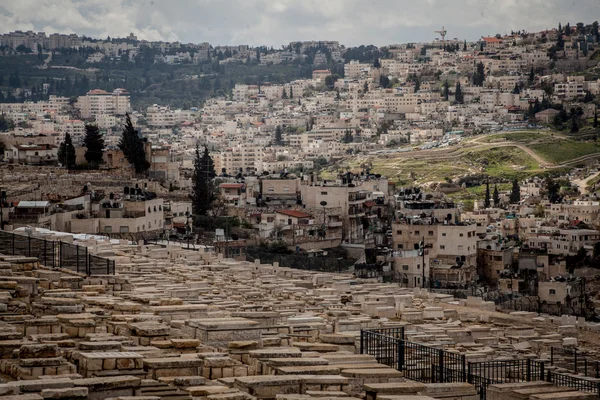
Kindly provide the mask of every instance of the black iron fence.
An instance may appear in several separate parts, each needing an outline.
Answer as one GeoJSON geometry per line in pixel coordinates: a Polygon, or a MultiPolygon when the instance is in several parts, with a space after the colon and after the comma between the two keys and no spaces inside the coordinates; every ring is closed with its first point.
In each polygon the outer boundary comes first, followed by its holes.
{"type": "Polygon", "coordinates": [[[585,352],[579,351],[575,348],[563,348],[551,347],[550,352],[550,362],[552,366],[567,369],[576,373],[577,374],[581,374],[586,377],[600,378],[600,361],[592,358],[585,352]]]}
{"type": "Polygon", "coordinates": [[[0,231],[0,253],[10,255],[18,255],[37,258],[45,266],[51,268],[63,268],[87,275],[109,275],[115,273],[115,261],[110,259],[89,254],[87,247],[60,241],[53,241],[5,231],[0,231]]]}
{"type": "Polygon", "coordinates": [[[251,248],[247,248],[246,256],[249,261],[253,261],[260,258],[261,263],[270,264],[277,262],[280,266],[290,268],[307,270],[324,272],[339,273],[347,272],[354,263],[354,261],[343,258],[339,258],[320,256],[310,257],[305,253],[301,253],[283,254],[257,251],[251,248]]]}
{"type": "Polygon", "coordinates": [[[551,371],[548,371],[546,375],[545,380],[552,383],[557,386],[561,386],[573,388],[577,390],[587,392],[591,392],[600,395],[600,383],[597,379],[572,375],[567,373],[559,373],[551,371]]]}
{"type": "Polygon", "coordinates": [[[371,354],[381,363],[397,369],[404,372],[406,378],[426,383],[469,382],[474,385],[481,399],[485,399],[488,385],[493,384],[546,380],[560,386],[565,386],[584,391],[600,394],[600,380],[545,370],[545,362],[530,359],[477,362],[467,362],[464,354],[424,345],[404,340],[404,327],[389,328],[361,330],[360,354],[371,354]]]}

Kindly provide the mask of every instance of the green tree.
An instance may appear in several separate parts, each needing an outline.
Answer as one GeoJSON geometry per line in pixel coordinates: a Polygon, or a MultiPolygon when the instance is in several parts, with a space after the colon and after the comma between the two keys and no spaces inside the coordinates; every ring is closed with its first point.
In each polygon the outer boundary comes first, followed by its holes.
{"type": "Polygon", "coordinates": [[[583,102],[586,103],[592,102],[594,99],[594,95],[589,91],[585,91],[585,94],[583,98],[583,102]]]}
{"type": "Polygon", "coordinates": [[[5,117],[4,115],[0,115],[0,132],[4,132],[9,131],[13,129],[15,125],[11,119],[5,117]]]}
{"type": "Polygon", "coordinates": [[[126,121],[119,144],[119,149],[122,150],[129,163],[132,164],[137,174],[145,173],[150,167],[150,163],[147,161],[144,147],[145,141],[144,139],[140,137],[139,132],[134,128],[129,114],[126,114],[126,121]]]}
{"type": "Polygon", "coordinates": [[[545,181],[545,186],[549,201],[554,204],[558,199],[559,198],[560,184],[557,182],[551,177],[547,177],[545,181]]]}
{"type": "Polygon", "coordinates": [[[369,87],[368,82],[365,82],[363,86],[363,92],[366,93],[369,91],[369,87]]]}
{"type": "Polygon", "coordinates": [[[83,141],[84,147],[86,147],[86,151],[84,155],[85,158],[88,163],[96,166],[102,163],[103,154],[105,147],[104,137],[100,132],[98,127],[94,125],[85,125],[86,134],[83,141]]]}
{"type": "Polygon", "coordinates": [[[518,83],[515,83],[515,85],[512,91],[513,94],[520,94],[520,88],[518,83]]]}
{"type": "Polygon", "coordinates": [[[594,128],[596,128],[599,126],[598,119],[597,109],[594,114],[593,125],[594,128]]]}
{"type": "Polygon", "coordinates": [[[486,183],[486,188],[484,202],[484,208],[486,209],[490,208],[491,204],[490,197],[490,193],[489,180],[487,180],[486,183]]]}
{"type": "Polygon", "coordinates": [[[571,119],[571,127],[570,131],[571,133],[575,133],[579,132],[578,119],[576,115],[573,115],[571,119]]]}
{"type": "Polygon", "coordinates": [[[449,85],[448,80],[445,80],[444,84],[443,85],[443,97],[444,101],[448,101],[449,97],[449,85]]]}
{"type": "Polygon", "coordinates": [[[463,49],[463,51],[467,51],[467,42],[468,41],[464,40],[463,49]]]}
{"type": "Polygon", "coordinates": [[[388,88],[391,87],[390,81],[389,77],[385,75],[381,75],[380,78],[380,87],[384,88],[388,88]]]}
{"type": "Polygon", "coordinates": [[[493,198],[493,203],[495,207],[498,207],[500,204],[500,199],[497,184],[494,185],[493,198]]]}
{"type": "Polygon", "coordinates": [[[533,84],[535,78],[535,74],[533,66],[532,66],[529,73],[528,81],[529,85],[533,84]]]}
{"type": "Polygon", "coordinates": [[[72,142],[71,135],[68,133],[65,134],[65,139],[60,145],[58,151],[58,159],[59,163],[66,167],[67,169],[71,169],[76,163],[76,155],[75,148],[72,142]]]}
{"type": "Polygon", "coordinates": [[[510,197],[510,203],[512,204],[516,204],[520,202],[520,187],[518,182],[515,178],[512,183],[512,187],[510,197]]]}
{"type": "Polygon", "coordinates": [[[473,76],[473,82],[474,86],[483,86],[485,79],[485,68],[483,63],[479,62],[477,65],[476,70],[473,76]]]}
{"type": "Polygon", "coordinates": [[[279,125],[278,125],[275,130],[274,143],[277,145],[283,145],[283,136],[282,138],[283,131],[282,127],[279,125]]]}
{"type": "Polygon", "coordinates": [[[193,214],[200,216],[206,216],[212,205],[216,197],[215,193],[214,180],[216,174],[214,168],[214,163],[209,153],[208,148],[204,145],[204,151],[201,156],[199,145],[196,145],[194,164],[194,169],[192,177],[192,191],[191,195],[193,214]]]}
{"type": "Polygon", "coordinates": [[[562,35],[560,34],[558,34],[556,46],[557,51],[558,50],[563,50],[564,48],[564,40],[562,35]]]}
{"type": "Polygon", "coordinates": [[[343,143],[352,143],[354,138],[353,139],[352,131],[349,129],[348,128],[345,132],[343,137],[342,140],[343,143]]]}
{"type": "Polygon", "coordinates": [[[459,81],[456,82],[455,93],[455,98],[456,102],[460,104],[464,103],[464,95],[462,91],[461,85],[459,81]]]}
{"type": "Polygon", "coordinates": [[[329,89],[333,89],[336,81],[340,78],[339,77],[337,74],[332,74],[334,75],[330,75],[325,78],[325,84],[329,89]]]}
{"type": "Polygon", "coordinates": [[[381,68],[381,64],[380,63],[379,58],[376,57],[374,60],[374,62],[373,67],[376,68],[381,68]]]}

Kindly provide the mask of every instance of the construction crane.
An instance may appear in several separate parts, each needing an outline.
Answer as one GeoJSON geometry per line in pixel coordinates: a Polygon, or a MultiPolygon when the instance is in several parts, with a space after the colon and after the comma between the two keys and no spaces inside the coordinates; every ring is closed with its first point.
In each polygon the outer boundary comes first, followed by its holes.
{"type": "Polygon", "coordinates": [[[444,26],[443,26],[441,30],[435,31],[434,32],[439,34],[440,35],[442,39],[443,47],[445,46],[445,37],[447,33],[444,26]]]}

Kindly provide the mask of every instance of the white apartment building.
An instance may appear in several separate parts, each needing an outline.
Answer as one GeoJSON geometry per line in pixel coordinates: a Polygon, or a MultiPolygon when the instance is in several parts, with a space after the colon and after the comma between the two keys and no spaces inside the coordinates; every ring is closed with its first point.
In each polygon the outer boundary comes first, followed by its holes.
{"type": "Polygon", "coordinates": [[[89,91],[85,96],[81,96],[78,98],[77,107],[80,109],[81,117],[86,119],[95,118],[100,115],[108,114],[109,115],[117,115],[121,116],[131,111],[130,98],[129,93],[124,89],[119,88],[110,93],[103,90],[97,89],[89,91]]]}
{"type": "Polygon", "coordinates": [[[368,75],[371,70],[371,65],[366,63],[361,63],[355,60],[351,60],[350,62],[344,65],[344,75],[346,79],[354,79],[358,78],[362,75],[368,75]]]}
{"type": "Polygon", "coordinates": [[[584,82],[567,82],[565,83],[556,83],[554,86],[554,94],[559,97],[567,99],[572,99],[576,98],[580,96],[584,96],[584,82]]]}
{"type": "Polygon", "coordinates": [[[263,169],[262,162],[264,154],[264,147],[250,144],[240,144],[231,147],[221,152],[214,155],[215,171],[219,174],[223,172],[223,171],[230,175],[234,175],[242,171],[245,173],[250,172],[262,172],[263,169]]]}

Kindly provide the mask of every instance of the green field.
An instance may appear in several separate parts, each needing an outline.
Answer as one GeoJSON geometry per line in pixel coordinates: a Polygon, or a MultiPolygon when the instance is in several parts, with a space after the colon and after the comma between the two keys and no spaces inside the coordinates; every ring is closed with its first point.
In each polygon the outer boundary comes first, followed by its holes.
{"type": "Polygon", "coordinates": [[[554,164],[559,164],[584,156],[596,153],[600,153],[600,144],[595,142],[585,142],[563,141],[559,143],[542,143],[530,145],[529,147],[545,160],[554,164]]]}
{"type": "Polygon", "coordinates": [[[489,143],[505,141],[510,141],[524,144],[528,144],[541,141],[550,140],[554,140],[556,131],[546,130],[533,130],[531,131],[524,131],[506,132],[495,134],[491,134],[484,138],[476,139],[481,143],[489,143]]]}
{"type": "Polygon", "coordinates": [[[492,177],[510,179],[524,175],[525,172],[539,170],[539,165],[534,159],[521,149],[513,147],[502,147],[498,148],[494,148],[478,151],[468,152],[465,157],[484,166],[486,174],[492,177]]]}

